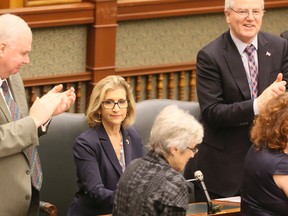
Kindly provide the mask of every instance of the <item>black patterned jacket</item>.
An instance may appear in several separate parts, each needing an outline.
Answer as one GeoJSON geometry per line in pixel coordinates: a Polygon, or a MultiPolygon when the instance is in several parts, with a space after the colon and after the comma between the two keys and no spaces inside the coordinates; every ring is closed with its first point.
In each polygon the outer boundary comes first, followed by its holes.
{"type": "Polygon", "coordinates": [[[185,216],[188,205],[188,198],[189,186],[183,176],[172,168],[164,157],[162,157],[154,152],[150,151],[144,158],[134,160],[127,168],[119,180],[114,204],[113,215],[116,216],[149,216],[155,215],[176,216],[185,216]]]}

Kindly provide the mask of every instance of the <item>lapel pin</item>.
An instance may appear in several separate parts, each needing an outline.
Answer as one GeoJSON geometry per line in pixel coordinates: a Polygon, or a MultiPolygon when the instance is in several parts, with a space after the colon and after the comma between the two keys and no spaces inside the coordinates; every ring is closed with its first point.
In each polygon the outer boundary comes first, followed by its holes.
{"type": "Polygon", "coordinates": [[[126,142],[128,145],[129,143],[129,139],[127,137],[126,142]]]}
{"type": "Polygon", "coordinates": [[[266,56],[271,56],[271,53],[267,51],[266,52],[266,56]]]}

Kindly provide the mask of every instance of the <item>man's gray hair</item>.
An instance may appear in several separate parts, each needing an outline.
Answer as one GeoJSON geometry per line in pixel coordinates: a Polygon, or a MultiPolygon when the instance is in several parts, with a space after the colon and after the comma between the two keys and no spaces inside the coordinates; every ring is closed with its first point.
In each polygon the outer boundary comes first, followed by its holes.
{"type": "Polygon", "coordinates": [[[20,17],[16,15],[7,13],[6,14],[0,15],[0,41],[14,41],[18,39],[22,34],[24,32],[31,32],[31,36],[32,34],[32,32],[30,28],[26,22],[20,17]]]}
{"type": "MultiPolygon", "coordinates": [[[[225,0],[224,12],[225,11],[226,11],[230,9],[231,7],[233,9],[235,5],[235,0],[225,0]]],[[[260,0],[261,8],[262,9],[264,9],[264,0],[260,0]]]]}

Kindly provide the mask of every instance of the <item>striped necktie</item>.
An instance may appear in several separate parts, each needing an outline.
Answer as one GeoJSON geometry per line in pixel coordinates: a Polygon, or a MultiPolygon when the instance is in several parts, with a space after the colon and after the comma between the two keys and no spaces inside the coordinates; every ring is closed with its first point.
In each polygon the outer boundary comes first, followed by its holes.
{"type": "Polygon", "coordinates": [[[258,91],[257,85],[258,79],[258,72],[254,56],[255,47],[251,44],[252,45],[247,46],[244,51],[247,54],[248,58],[248,64],[249,72],[251,83],[250,82],[251,91],[251,95],[253,99],[257,97],[258,91]]]}
{"type": "MultiPolygon", "coordinates": [[[[42,183],[43,177],[42,172],[38,150],[35,146],[31,146],[30,147],[24,150],[24,152],[29,161],[30,165],[31,174],[32,184],[37,190],[40,190],[42,183]]],[[[10,94],[9,88],[8,84],[6,80],[4,80],[1,86],[3,90],[3,94],[7,105],[9,107],[11,115],[14,121],[18,120],[21,118],[21,114],[18,106],[13,99],[10,94]]]]}

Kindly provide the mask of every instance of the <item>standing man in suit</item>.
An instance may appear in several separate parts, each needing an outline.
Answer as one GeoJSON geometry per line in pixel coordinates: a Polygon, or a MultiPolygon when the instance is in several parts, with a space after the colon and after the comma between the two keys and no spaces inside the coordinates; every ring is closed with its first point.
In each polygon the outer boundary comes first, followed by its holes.
{"type": "MultiPolygon", "coordinates": [[[[286,89],[286,82],[288,78],[288,47],[287,40],[268,33],[260,32],[264,12],[264,0],[225,0],[225,15],[229,30],[200,50],[197,56],[197,92],[201,110],[201,116],[204,127],[204,139],[195,160],[188,163],[184,176],[189,179],[194,170],[198,169],[202,171],[211,198],[226,197],[240,195],[241,183],[243,175],[243,165],[246,154],[251,144],[249,132],[254,116],[261,112],[270,99],[284,93],[286,89]],[[253,49],[245,51],[247,46],[253,49]]],[[[197,186],[195,190],[197,202],[205,200],[201,190],[197,186]]]]}
{"type": "Polygon", "coordinates": [[[38,136],[46,132],[49,123],[52,116],[57,115],[69,109],[75,100],[75,94],[73,88],[61,93],[63,85],[57,85],[44,96],[35,100],[30,110],[28,108],[23,82],[18,72],[22,66],[29,63],[29,57],[28,55],[31,50],[32,40],[32,34],[31,30],[25,21],[16,15],[8,14],[0,15],[0,177],[0,189],[1,193],[0,200],[0,215],[11,216],[38,215],[39,203],[39,191],[41,187],[42,179],[42,174],[41,167],[36,146],[39,145],[38,136]]]}

